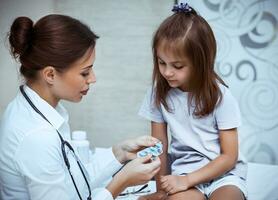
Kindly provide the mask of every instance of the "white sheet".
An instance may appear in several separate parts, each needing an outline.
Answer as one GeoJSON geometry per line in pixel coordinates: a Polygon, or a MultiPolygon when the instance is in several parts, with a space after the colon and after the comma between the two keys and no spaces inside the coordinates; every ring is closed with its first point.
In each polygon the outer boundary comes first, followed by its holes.
{"type": "Polygon", "coordinates": [[[270,165],[254,163],[248,163],[247,185],[248,191],[248,200],[278,200],[278,165],[270,165]]]}

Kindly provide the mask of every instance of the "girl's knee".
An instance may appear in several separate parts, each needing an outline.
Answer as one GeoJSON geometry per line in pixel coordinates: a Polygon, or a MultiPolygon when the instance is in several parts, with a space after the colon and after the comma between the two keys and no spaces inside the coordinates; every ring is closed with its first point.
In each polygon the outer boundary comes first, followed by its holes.
{"type": "Polygon", "coordinates": [[[190,190],[180,192],[175,194],[171,195],[168,196],[167,200],[205,200],[205,197],[199,190],[195,189],[188,189],[190,190]]]}
{"type": "Polygon", "coordinates": [[[244,200],[245,198],[243,193],[238,187],[231,185],[225,185],[227,186],[223,186],[214,191],[209,198],[209,200],[219,200],[223,199],[232,200],[244,200]]]}

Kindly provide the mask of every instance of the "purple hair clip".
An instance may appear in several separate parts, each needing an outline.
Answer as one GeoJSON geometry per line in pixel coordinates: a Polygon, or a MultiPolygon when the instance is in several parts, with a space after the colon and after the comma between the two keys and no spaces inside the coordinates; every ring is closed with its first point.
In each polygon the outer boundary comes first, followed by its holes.
{"type": "Polygon", "coordinates": [[[178,13],[176,12],[181,12],[188,13],[192,11],[192,9],[188,4],[188,3],[183,4],[185,3],[181,3],[179,4],[175,4],[172,10],[173,12],[178,13]]]}

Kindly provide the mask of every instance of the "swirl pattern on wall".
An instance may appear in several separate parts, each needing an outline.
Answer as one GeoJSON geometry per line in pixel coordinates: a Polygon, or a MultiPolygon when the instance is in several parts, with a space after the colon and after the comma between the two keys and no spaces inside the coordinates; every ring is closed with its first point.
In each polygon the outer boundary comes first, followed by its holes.
{"type": "Polygon", "coordinates": [[[242,95],[240,101],[240,105],[242,113],[244,117],[248,122],[256,127],[263,128],[263,130],[270,130],[274,129],[278,127],[278,120],[277,122],[278,116],[278,89],[277,85],[272,82],[265,80],[260,80],[251,84],[246,88],[242,91],[242,95]]]}
{"type": "Polygon", "coordinates": [[[236,75],[238,79],[242,81],[248,79],[249,77],[249,71],[247,71],[247,69],[251,69],[253,74],[252,81],[256,81],[257,77],[257,72],[255,66],[251,61],[247,60],[243,60],[239,62],[236,67],[236,75]]]}
{"type": "Polygon", "coordinates": [[[265,137],[264,133],[271,134],[278,141],[278,75],[278,3],[274,0],[203,0],[203,7],[191,0],[191,2],[203,16],[209,22],[212,27],[216,37],[218,50],[215,67],[217,72],[224,80],[229,82],[229,85],[233,93],[238,99],[240,106],[244,123],[242,137],[245,138],[243,144],[243,153],[246,153],[249,161],[278,164],[278,149],[272,145],[272,141],[265,137]],[[246,132],[253,133],[246,137],[246,132]]]}

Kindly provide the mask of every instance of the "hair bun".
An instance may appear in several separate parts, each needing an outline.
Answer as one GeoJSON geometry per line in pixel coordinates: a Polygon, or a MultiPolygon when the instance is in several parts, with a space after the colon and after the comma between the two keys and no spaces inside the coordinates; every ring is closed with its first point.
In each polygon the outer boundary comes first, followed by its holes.
{"type": "Polygon", "coordinates": [[[22,55],[30,45],[31,43],[33,28],[33,22],[30,18],[26,17],[19,17],[15,19],[11,27],[9,36],[9,40],[11,47],[11,51],[14,57],[17,58],[17,57],[22,55]]]}

